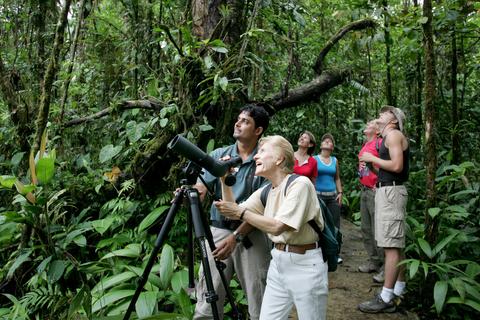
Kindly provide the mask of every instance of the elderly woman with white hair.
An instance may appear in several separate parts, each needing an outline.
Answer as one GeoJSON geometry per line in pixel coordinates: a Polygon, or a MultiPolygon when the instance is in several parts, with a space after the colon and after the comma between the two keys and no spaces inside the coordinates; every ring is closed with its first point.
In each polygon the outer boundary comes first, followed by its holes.
{"type": "Polygon", "coordinates": [[[222,190],[223,200],[215,202],[217,209],[225,216],[231,219],[242,220],[265,232],[274,244],[271,253],[272,257],[267,276],[267,285],[262,304],[260,318],[265,320],[278,319],[287,319],[293,305],[295,305],[299,319],[326,319],[328,284],[327,266],[323,259],[318,235],[307,221],[313,220],[322,230],[324,225],[321,211],[314,186],[307,177],[300,176],[295,179],[288,179],[293,171],[294,161],[294,152],[290,143],[284,138],[280,136],[269,136],[260,140],[258,153],[254,157],[256,164],[256,175],[264,177],[270,181],[272,185],[264,205],[262,199],[262,188],[253,193],[246,201],[240,204],[235,204],[231,188],[222,183],[222,190]]]}

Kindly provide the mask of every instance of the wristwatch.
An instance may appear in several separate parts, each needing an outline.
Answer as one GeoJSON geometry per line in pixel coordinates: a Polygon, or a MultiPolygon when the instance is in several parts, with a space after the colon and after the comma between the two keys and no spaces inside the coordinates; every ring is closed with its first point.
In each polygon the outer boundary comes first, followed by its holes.
{"type": "Polygon", "coordinates": [[[244,239],[244,235],[238,232],[236,231],[238,230],[234,230],[233,233],[233,234],[235,238],[236,243],[241,243],[244,239]]]}

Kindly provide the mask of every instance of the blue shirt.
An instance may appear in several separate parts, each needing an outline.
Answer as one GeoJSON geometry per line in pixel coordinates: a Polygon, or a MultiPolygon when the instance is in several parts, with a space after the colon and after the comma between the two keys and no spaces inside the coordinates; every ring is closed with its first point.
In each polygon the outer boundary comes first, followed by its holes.
{"type": "MultiPolygon", "coordinates": [[[[236,183],[232,186],[232,190],[237,203],[240,203],[244,201],[255,191],[262,185],[265,179],[254,175],[256,167],[253,157],[257,152],[257,148],[256,146],[252,153],[248,157],[240,166],[238,171],[236,174],[236,183]]],[[[209,188],[213,189],[217,198],[221,198],[222,196],[220,179],[212,175],[208,171],[204,170],[202,176],[209,188]]],[[[210,155],[213,159],[217,160],[229,154],[232,158],[239,156],[238,152],[237,143],[223,148],[219,148],[211,152],[210,155]]],[[[211,220],[217,220],[215,221],[226,220],[217,210],[213,203],[210,210],[211,220]]]]}
{"type": "Polygon", "coordinates": [[[336,165],[337,161],[335,157],[331,156],[330,159],[330,164],[327,165],[321,161],[319,154],[315,158],[317,161],[317,165],[318,175],[315,182],[315,188],[317,192],[336,192],[335,174],[336,176],[336,165]]]}

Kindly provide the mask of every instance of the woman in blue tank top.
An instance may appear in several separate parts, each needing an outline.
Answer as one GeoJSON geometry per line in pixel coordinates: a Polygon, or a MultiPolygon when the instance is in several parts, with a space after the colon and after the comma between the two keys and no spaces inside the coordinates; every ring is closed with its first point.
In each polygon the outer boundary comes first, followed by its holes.
{"type": "MultiPolygon", "coordinates": [[[[339,165],[336,157],[331,156],[334,148],[334,137],[328,133],[322,136],[321,141],[321,153],[314,157],[317,162],[317,166],[318,174],[315,183],[315,188],[319,199],[323,200],[332,215],[336,227],[340,230],[340,206],[342,202],[343,189],[340,177],[339,165]]],[[[339,264],[343,261],[339,258],[339,264]]]]}

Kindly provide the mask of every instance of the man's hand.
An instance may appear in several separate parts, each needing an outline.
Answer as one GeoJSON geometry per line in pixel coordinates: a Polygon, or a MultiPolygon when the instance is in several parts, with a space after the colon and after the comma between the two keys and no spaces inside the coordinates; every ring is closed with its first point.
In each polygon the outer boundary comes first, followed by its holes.
{"type": "Polygon", "coordinates": [[[220,200],[221,201],[215,201],[214,204],[219,212],[224,216],[232,220],[239,220],[241,213],[240,207],[234,202],[232,202],[220,200]]]}
{"type": "Polygon", "coordinates": [[[231,255],[234,250],[236,246],[236,242],[235,237],[233,234],[227,237],[216,244],[216,248],[212,253],[213,257],[218,260],[223,260],[227,258],[231,255]]]}

